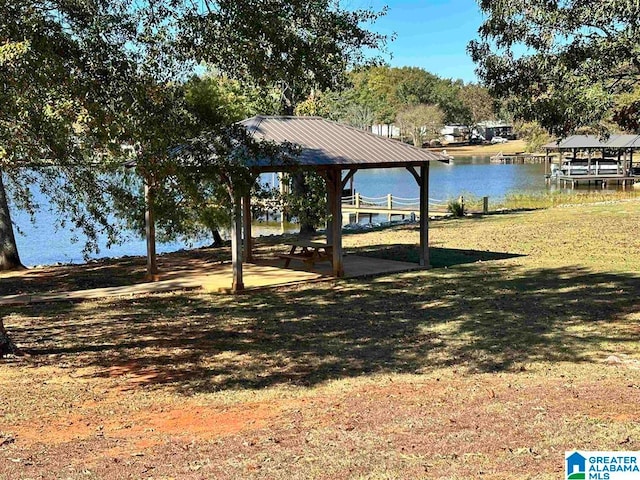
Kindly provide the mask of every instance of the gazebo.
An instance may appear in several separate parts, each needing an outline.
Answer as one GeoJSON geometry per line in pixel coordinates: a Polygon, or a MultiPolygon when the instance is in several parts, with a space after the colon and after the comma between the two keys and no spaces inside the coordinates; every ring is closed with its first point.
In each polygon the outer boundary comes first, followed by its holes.
{"type": "MultiPolygon", "coordinates": [[[[448,157],[438,153],[414,147],[396,140],[378,136],[356,128],[317,117],[263,116],[256,116],[240,122],[255,139],[297,144],[302,148],[295,165],[279,165],[268,162],[257,162],[252,168],[254,175],[273,172],[289,172],[302,169],[318,172],[326,181],[328,202],[331,220],[327,229],[327,244],[331,246],[333,276],[342,277],[344,273],[342,242],[342,192],[347,183],[359,169],[384,168],[406,168],[418,184],[420,195],[419,221],[420,229],[419,264],[426,268],[430,267],[428,240],[428,217],[429,165],[432,161],[448,162],[448,157]]],[[[233,274],[232,291],[240,291],[244,288],[242,267],[243,257],[245,262],[253,262],[251,231],[251,198],[247,195],[234,208],[234,218],[232,224],[232,254],[233,274]]]]}

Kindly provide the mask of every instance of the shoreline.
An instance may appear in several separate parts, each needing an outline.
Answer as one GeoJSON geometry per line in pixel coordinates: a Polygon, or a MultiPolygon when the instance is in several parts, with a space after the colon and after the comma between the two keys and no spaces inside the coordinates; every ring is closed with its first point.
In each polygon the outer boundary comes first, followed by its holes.
{"type": "Polygon", "coordinates": [[[445,150],[448,155],[455,157],[472,157],[477,156],[488,157],[496,155],[501,152],[505,155],[513,155],[524,152],[526,149],[526,143],[522,140],[513,140],[506,143],[500,144],[472,145],[454,146],[443,145],[442,147],[433,148],[429,148],[430,151],[441,153],[445,150]]]}

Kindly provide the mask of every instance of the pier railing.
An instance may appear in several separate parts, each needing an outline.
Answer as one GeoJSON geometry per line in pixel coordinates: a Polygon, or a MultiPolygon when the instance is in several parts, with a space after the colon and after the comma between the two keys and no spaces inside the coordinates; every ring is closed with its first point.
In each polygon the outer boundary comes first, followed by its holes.
{"type": "MultiPolygon", "coordinates": [[[[355,194],[343,197],[342,200],[343,210],[348,212],[359,211],[359,213],[389,213],[396,214],[419,213],[419,198],[408,198],[396,196],[389,194],[377,197],[369,197],[356,192],[355,194]]],[[[447,201],[430,198],[428,200],[430,212],[436,212],[447,213],[447,201]]]]}
{"type": "MultiPolygon", "coordinates": [[[[368,197],[356,192],[352,195],[343,197],[342,202],[342,210],[346,213],[366,214],[370,215],[374,214],[401,215],[419,214],[419,198],[406,198],[388,194],[384,196],[374,197],[368,197]]],[[[447,214],[449,211],[448,201],[439,199],[428,198],[429,214],[447,214]]],[[[480,205],[473,209],[473,213],[489,213],[489,197],[484,196],[480,205]]],[[[465,203],[464,197],[460,196],[457,200],[462,211],[470,211],[465,203]]]]}
{"type": "MultiPolygon", "coordinates": [[[[419,216],[420,212],[419,198],[410,198],[395,196],[391,194],[375,197],[369,197],[356,192],[352,195],[342,197],[342,212],[347,215],[355,214],[357,224],[361,215],[368,216],[371,222],[374,215],[386,215],[388,220],[393,216],[401,216],[402,218],[419,216]]],[[[459,196],[456,201],[459,205],[460,211],[468,213],[489,213],[489,197],[483,197],[480,206],[477,201],[467,205],[463,196],[459,196]]],[[[449,214],[449,200],[444,200],[432,198],[428,198],[429,216],[444,216],[449,214]]],[[[266,220],[268,221],[271,213],[274,217],[277,211],[281,212],[281,208],[269,206],[264,202],[266,220]]],[[[259,200],[254,204],[260,204],[259,200]]]]}

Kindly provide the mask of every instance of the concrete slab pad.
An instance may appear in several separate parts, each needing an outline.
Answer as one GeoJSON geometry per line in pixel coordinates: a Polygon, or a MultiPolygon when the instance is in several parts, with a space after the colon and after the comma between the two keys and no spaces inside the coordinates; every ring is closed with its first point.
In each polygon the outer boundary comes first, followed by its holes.
{"type": "MultiPolygon", "coordinates": [[[[75,302],[105,298],[124,297],[162,292],[201,289],[207,292],[217,293],[229,291],[232,279],[232,267],[230,263],[220,264],[187,272],[167,272],[167,279],[154,282],[140,283],[132,285],[26,295],[12,295],[0,297],[0,306],[4,306],[67,301],[75,302]]],[[[257,289],[272,288],[332,279],[330,263],[317,264],[311,269],[302,262],[292,262],[289,268],[284,268],[284,260],[274,259],[250,264],[243,264],[245,291],[249,292],[257,289]]],[[[404,272],[422,268],[418,264],[352,255],[347,255],[344,259],[345,278],[355,278],[404,272]]]]}

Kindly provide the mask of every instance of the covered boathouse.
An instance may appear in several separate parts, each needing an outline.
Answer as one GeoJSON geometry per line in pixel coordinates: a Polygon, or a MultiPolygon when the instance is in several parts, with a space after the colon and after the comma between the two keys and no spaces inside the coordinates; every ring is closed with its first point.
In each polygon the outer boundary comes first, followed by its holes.
{"type": "Polygon", "coordinates": [[[545,174],[548,182],[555,182],[564,187],[574,187],[583,184],[605,187],[609,185],[621,185],[624,189],[640,179],[640,165],[634,165],[634,151],[640,149],[640,135],[616,134],[603,139],[595,135],[573,135],[562,140],[544,145],[545,151],[545,174]],[[559,152],[559,164],[552,164],[551,159],[553,152],[559,152]]]}

